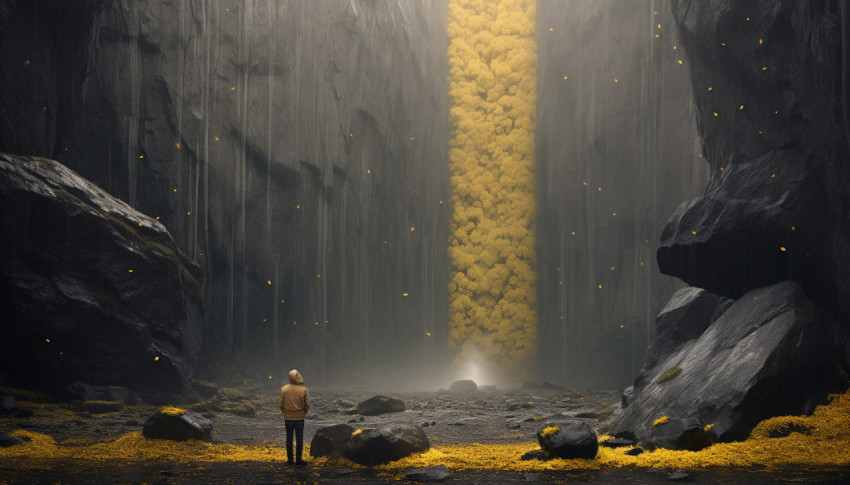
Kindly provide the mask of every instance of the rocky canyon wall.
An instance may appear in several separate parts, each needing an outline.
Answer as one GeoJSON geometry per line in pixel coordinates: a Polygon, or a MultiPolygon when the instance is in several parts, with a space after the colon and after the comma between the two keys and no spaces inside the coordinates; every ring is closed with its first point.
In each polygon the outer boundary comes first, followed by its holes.
{"type": "Polygon", "coordinates": [[[0,54],[4,67],[0,76],[0,151],[54,158],[161,223],[170,231],[184,253],[199,263],[204,273],[206,364],[235,353],[266,363],[250,378],[267,379],[295,366],[310,368],[316,380],[346,370],[350,376],[391,358],[414,364],[440,362],[435,352],[446,345],[449,194],[446,7],[444,1],[334,1],[94,0],[82,2],[5,0],[0,3],[0,54]]]}
{"type": "Polygon", "coordinates": [[[539,68],[537,131],[540,287],[540,378],[593,387],[615,387],[627,384],[636,372],[654,338],[654,317],[680,283],[659,273],[654,256],[662,226],[670,214],[682,202],[700,193],[707,179],[707,169],[702,158],[690,88],[688,62],[672,19],[669,2],[658,0],[614,1],[575,0],[567,1],[538,0],[539,68]]]}

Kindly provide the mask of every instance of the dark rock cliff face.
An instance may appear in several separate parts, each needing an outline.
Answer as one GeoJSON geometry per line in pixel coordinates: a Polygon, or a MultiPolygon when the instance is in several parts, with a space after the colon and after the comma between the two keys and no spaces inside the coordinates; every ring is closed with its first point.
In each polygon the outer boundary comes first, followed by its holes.
{"type": "Polygon", "coordinates": [[[319,380],[324,371],[357,371],[356,363],[375,364],[379,355],[420,363],[445,343],[446,323],[448,184],[447,159],[448,133],[445,1],[351,1],[248,2],[95,0],[83,2],[0,0],[0,93],[4,108],[0,118],[0,150],[53,157],[165,225],[185,253],[204,268],[205,335],[210,355],[229,355],[234,351],[250,351],[254,359],[269,362],[257,373],[279,375],[277,365],[305,367],[319,380]]]}
{"type": "Polygon", "coordinates": [[[3,313],[0,328],[0,371],[19,385],[46,388],[59,395],[92,386],[127,386],[147,400],[159,401],[169,394],[180,391],[192,372],[200,351],[202,317],[200,267],[179,251],[170,235],[159,222],[135,210],[55,161],[32,157],[16,157],[0,153],[0,222],[5,231],[0,239],[0,307],[3,313]]]}
{"type": "Polygon", "coordinates": [[[540,320],[541,379],[584,386],[617,387],[631,380],[653,339],[653,318],[677,287],[675,279],[663,278],[653,262],[657,241],[663,223],[681,201],[699,194],[706,181],[706,168],[700,157],[687,65],[667,2],[646,0],[627,2],[584,0],[539,0],[538,4],[539,48],[537,137],[539,222],[540,320]]]}
{"type": "Polygon", "coordinates": [[[665,228],[657,257],[661,271],[713,292],[735,298],[750,289],[788,279],[800,282],[812,299],[844,319],[850,314],[850,166],[848,162],[848,73],[847,10],[842,2],[763,1],[745,2],[705,1],[673,1],[673,10],[688,55],[699,128],[712,176],[703,196],[680,206],[665,228]]]}

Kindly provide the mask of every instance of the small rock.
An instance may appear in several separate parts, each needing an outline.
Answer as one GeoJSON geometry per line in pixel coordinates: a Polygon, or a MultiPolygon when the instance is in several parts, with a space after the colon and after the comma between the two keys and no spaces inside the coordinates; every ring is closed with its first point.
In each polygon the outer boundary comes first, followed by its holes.
{"type": "Polygon", "coordinates": [[[9,436],[5,434],[0,433],[0,447],[10,447],[15,445],[19,445],[23,443],[23,441],[21,438],[9,436]]]}
{"type": "Polygon", "coordinates": [[[400,412],[405,410],[406,406],[405,402],[397,398],[381,395],[377,395],[362,402],[357,405],[356,412],[361,415],[368,416],[372,416],[394,412],[400,412]]]}
{"type": "Polygon", "coordinates": [[[449,388],[449,392],[475,392],[478,388],[477,384],[474,381],[466,379],[468,380],[459,380],[452,382],[449,388]]]}
{"type": "Polygon", "coordinates": [[[363,465],[372,466],[400,459],[413,453],[429,450],[430,446],[428,439],[421,427],[408,424],[401,424],[392,426],[379,428],[367,428],[353,433],[344,453],[344,457],[363,465]]]}
{"type": "Polygon", "coordinates": [[[195,439],[211,441],[212,424],[209,420],[194,412],[167,408],[152,415],[145,423],[143,429],[143,436],[150,438],[165,439],[180,441],[195,439]]]}
{"type": "Polygon", "coordinates": [[[525,453],[519,458],[523,461],[534,460],[539,460],[543,461],[552,459],[552,456],[548,454],[545,450],[541,449],[537,449],[525,453]]]}
{"type": "Polygon", "coordinates": [[[686,470],[679,469],[674,471],[668,476],[668,480],[673,481],[688,481],[693,479],[693,476],[686,470]]]}
{"type": "Polygon", "coordinates": [[[525,472],[524,471],[523,476],[524,481],[529,482],[535,482],[539,481],[539,476],[535,473],[529,472],[525,472]]]}
{"type": "Polygon", "coordinates": [[[352,418],[347,421],[347,423],[352,424],[352,423],[356,423],[359,421],[356,419],[352,418]]]}
{"type": "Polygon", "coordinates": [[[634,448],[632,449],[628,450],[624,453],[627,455],[634,456],[636,456],[643,453],[644,451],[643,449],[639,448],[634,448]]]}
{"type": "Polygon", "coordinates": [[[218,385],[212,382],[201,380],[192,380],[190,383],[191,388],[203,399],[209,399],[215,396],[219,389],[218,385]]]}
{"type": "Polygon", "coordinates": [[[508,421],[506,425],[508,429],[518,429],[522,426],[521,425],[519,422],[513,421],[508,421]]]}
{"type": "Polygon", "coordinates": [[[348,467],[342,467],[344,468],[339,468],[334,470],[333,473],[338,476],[344,476],[353,474],[357,471],[355,469],[348,467]]]}
{"type": "Polygon", "coordinates": [[[635,443],[631,440],[616,438],[615,439],[611,439],[603,441],[602,444],[603,447],[614,448],[631,446],[635,443]]]}
{"type": "Polygon", "coordinates": [[[430,425],[430,423],[426,422],[424,422],[420,425],[423,427],[429,427],[430,425]]]}
{"type": "Polygon", "coordinates": [[[542,448],[551,454],[563,458],[594,458],[598,451],[598,445],[596,433],[590,427],[578,420],[569,420],[542,428],[536,435],[542,448]]]}
{"type": "Polygon", "coordinates": [[[412,480],[423,482],[438,482],[447,480],[452,475],[444,464],[434,466],[412,469],[405,472],[405,479],[412,480]]]}
{"type": "Polygon", "coordinates": [[[317,457],[327,456],[335,452],[339,454],[343,453],[351,438],[351,434],[354,432],[354,428],[346,424],[339,424],[320,428],[316,432],[310,444],[310,456],[317,457]]]}
{"type": "Polygon", "coordinates": [[[124,410],[124,403],[116,401],[94,400],[82,401],[81,407],[86,411],[93,415],[96,414],[102,414],[124,410]]]}

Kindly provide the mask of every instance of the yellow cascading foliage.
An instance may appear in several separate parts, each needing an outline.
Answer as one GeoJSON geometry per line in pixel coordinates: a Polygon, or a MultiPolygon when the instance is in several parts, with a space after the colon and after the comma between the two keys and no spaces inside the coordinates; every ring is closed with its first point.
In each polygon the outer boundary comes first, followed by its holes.
{"type": "Polygon", "coordinates": [[[534,368],[537,335],[535,235],[535,124],[537,51],[536,40],[537,33],[535,0],[450,0],[448,28],[452,135],[449,150],[453,207],[449,253],[454,271],[449,285],[450,303],[449,348],[460,348],[458,363],[480,359],[503,372],[516,377],[527,376],[534,368]]]}

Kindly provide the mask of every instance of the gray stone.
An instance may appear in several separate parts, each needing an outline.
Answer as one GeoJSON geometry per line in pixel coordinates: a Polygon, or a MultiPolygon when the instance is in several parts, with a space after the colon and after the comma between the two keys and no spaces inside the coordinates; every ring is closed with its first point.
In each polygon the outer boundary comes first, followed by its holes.
{"type": "Polygon", "coordinates": [[[158,221],[139,212],[61,164],[48,159],[0,154],[0,217],[11,230],[0,241],[0,270],[2,274],[4,321],[18,323],[0,326],[0,363],[11,378],[26,381],[37,387],[64,389],[83,378],[113,398],[128,390],[114,384],[129,386],[149,401],[163,401],[167,396],[180,391],[193,370],[200,349],[202,308],[200,282],[201,272],[199,266],[179,251],[165,227],[158,221]]]}
{"type": "Polygon", "coordinates": [[[372,416],[395,412],[400,412],[406,410],[406,405],[404,401],[400,399],[383,395],[377,395],[359,403],[356,408],[356,413],[366,416],[372,416]]]}
{"type": "Polygon", "coordinates": [[[465,379],[467,380],[459,380],[452,382],[449,388],[449,392],[475,392],[478,388],[477,384],[472,380],[465,379]]]}
{"type": "Polygon", "coordinates": [[[158,411],[149,418],[145,423],[143,429],[143,435],[148,438],[163,439],[178,441],[183,441],[191,439],[210,441],[213,427],[210,420],[196,413],[189,411],[177,414],[167,413],[158,411]]]}
{"type": "Polygon", "coordinates": [[[538,431],[537,437],[542,449],[551,455],[563,458],[594,458],[598,451],[598,445],[596,433],[586,424],[578,420],[567,420],[561,422],[549,423],[538,431]],[[551,434],[544,435],[545,428],[556,426],[557,430],[551,434]]]}
{"type": "Polygon", "coordinates": [[[22,444],[23,440],[17,437],[8,436],[8,435],[0,433],[0,447],[9,447],[22,444]]]}
{"type": "Polygon", "coordinates": [[[439,482],[447,480],[451,477],[451,473],[444,464],[439,465],[412,469],[405,472],[405,479],[423,482],[439,482]]]}
{"type": "Polygon", "coordinates": [[[686,343],[676,352],[646,371],[648,378],[609,432],[618,436],[632,435],[646,445],[682,449],[700,449],[714,442],[744,439],[758,422],[771,416],[809,414],[818,401],[831,392],[840,392],[846,385],[835,364],[848,368],[850,361],[850,341],[847,328],[835,321],[809,299],[797,283],[785,282],[748,292],[730,307],[697,338],[686,343]],[[662,416],[669,418],[666,424],[653,425],[662,416]]]}
{"type": "Polygon", "coordinates": [[[400,424],[386,427],[374,428],[366,428],[352,436],[344,452],[344,457],[363,465],[372,466],[400,459],[414,453],[428,450],[430,446],[428,439],[421,427],[407,424],[400,424]]]}
{"type": "Polygon", "coordinates": [[[317,457],[328,456],[333,453],[342,454],[351,438],[354,428],[346,424],[339,424],[328,426],[317,429],[310,444],[310,456],[317,457]]]}

